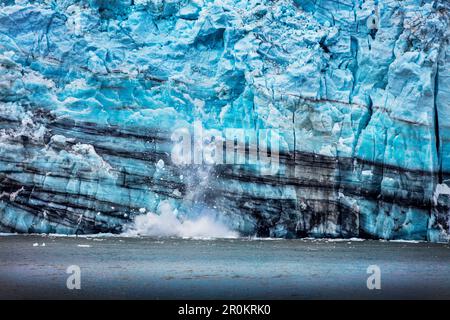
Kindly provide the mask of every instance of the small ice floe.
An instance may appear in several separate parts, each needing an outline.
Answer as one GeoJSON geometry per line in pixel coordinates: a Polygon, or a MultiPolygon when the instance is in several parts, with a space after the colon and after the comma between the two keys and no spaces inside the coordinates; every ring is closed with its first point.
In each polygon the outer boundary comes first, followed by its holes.
{"type": "Polygon", "coordinates": [[[264,237],[257,237],[255,234],[254,236],[250,236],[246,238],[243,238],[243,240],[258,241],[270,241],[285,240],[282,238],[264,237]]]}
{"type": "Polygon", "coordinates": [[[140,208],[139,210],[140,214],[141,212],[142,214],[146,212],[146,209],[144,208],[140,208]]]}
{"type": "Polygon", "coordinates": [[[350,241],[355,242],[362,242],[367,240],[365,239],[352,237],[352,238],[349,239],[350,241]]]}
{"type": "Polygon", "coordinates": [[[346,242],[350,244],[352,242],[360,242],[365,241],[365,239],[357,238],[331,238],[324,241],[329,242],[346,242]]]}
{"type": "Polygon", "coordinates": [[[389,242],[407,243],[410,243],[415,244],[423,242],[424,241],[412,240],[407,240],[398,239],[394,240],[389,240],[389,242]]]}
{"type": "Polygon", "coordinates": [[[91,245],[80,244],[76,245],[81,248],[91,248],[91,245]]]}

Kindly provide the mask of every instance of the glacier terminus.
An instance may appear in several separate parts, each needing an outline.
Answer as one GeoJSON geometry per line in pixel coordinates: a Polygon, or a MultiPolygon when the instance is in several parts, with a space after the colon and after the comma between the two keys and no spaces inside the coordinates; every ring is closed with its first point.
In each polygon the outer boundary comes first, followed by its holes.
{"type": "Polygon", "coordinates": [[[227,235],[223,225],[232,233],[262,237],[298,238],[311,237],[420,240],[434,242],[450,241],[450,2],[443,0],[16,0],[4,0],[0,2],[0,232],[78,234],[126,232],[135,220],[150,214],[173,221],[172,225],[184,231],[177,221],[215,221],[220,234],[227,235]],[[200,128],[205,135],[192,141],[203,149],[214,134],[223,137],[223,144],[231,143],[242,161],[236,164],[184,163],[173,161],[180,132],[196,133],[200,128]],[[235,132],[267,132],[279,147],[276,172],[262,173],[260,164],[244,161],[263,145],[235,132]]]}

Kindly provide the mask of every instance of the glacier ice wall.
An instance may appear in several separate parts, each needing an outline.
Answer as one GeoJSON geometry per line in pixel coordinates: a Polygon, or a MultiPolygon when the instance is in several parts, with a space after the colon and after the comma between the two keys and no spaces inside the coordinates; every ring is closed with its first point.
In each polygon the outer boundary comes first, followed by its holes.
{"type": "Polygon", "coordinates": [[[0,3],[0,232],[78,233],[119,232],[141,212],[160,212],[161,203],[168,204],[179,217],[210,215],[243,234],[278,237],[351,237],[448,241],[450,232],[450,57],[449,34],[450,6],[447,0],[339,0],[112,0],[51,0],[43,1],[7,0],[0,3]],[[281,171],[274,175],[263,175],[251,165],[175,165],[171,160],[172,134],[176,128],[191,128],[197,122],[211,130],[234,128],[279,130],[283,147],[280,157],[281,171]],[[370,28],[370,19],[379,19],[375,28],[370,28]]]}

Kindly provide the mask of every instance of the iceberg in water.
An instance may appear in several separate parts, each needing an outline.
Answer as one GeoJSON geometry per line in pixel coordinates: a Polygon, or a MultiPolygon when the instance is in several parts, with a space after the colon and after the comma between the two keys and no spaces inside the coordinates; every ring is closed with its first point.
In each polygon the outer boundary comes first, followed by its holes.
{"type": "Polygon", "coordinates": [[[84,0],[24,1],[0,1],[0,232],[83,234],[106,232],[164,232],[171,225],[177,235],[198,236],[189,231],[212,225],[221,236],[237,233],[265,237],[350,237],[439,241],[450,241],[450,47],[449,43],[450,3],[445,0],[374,1],[370,0],[189,0],[84,0]],[[222,148],[208,149],[213,136],[223,138],[222,145],[236,149],[237,163],[213,164],[207,152],[218,153],[222,148]],[[277,170],[266,172],[260,162],[250,163],[252,150],[270,149],[270,160],[277,160],[277,170]],[[192,134],[193,157],[176,157],[180,149],[179,139],[184,133],[192,134]],[[270,130],[270,148],[241,133],[257,135],[270,130]],[[170,215],[160,208],[165,206],[171,206],[170,215]],[[274,142],[279,146],[279,154],[274,152],[274,142]]]}

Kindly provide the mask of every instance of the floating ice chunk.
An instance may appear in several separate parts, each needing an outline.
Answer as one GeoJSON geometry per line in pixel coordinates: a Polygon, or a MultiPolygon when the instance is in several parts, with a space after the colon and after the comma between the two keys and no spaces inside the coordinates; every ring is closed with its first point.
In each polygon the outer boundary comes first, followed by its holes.
{"type": "Polygon", "coordinates": [[[394,240],[389,240],[389,242],[405,243],[406,243],[416,244],[421,242],[423,241],[411,240],[407,240],[398,239],[394,240]]]}
{"type": "Polygon", "coordinates": [[[357,238],[353,237],[348,239],[342,238],[330,239],[326,239],[326,242],[346,242],[347,240],[347,243],[356,242],[360,242],[365,241],[365,239],[357,238]]]}
{"type": "MultiPolygon", "coordinates": [[[[38,247],[39,245],[39,243],[35,243],[34,242],[33,247],[38,247]]],[[[42,243],[41,246],[44,247],[47,245],[44,243],[42,243]]]]}

